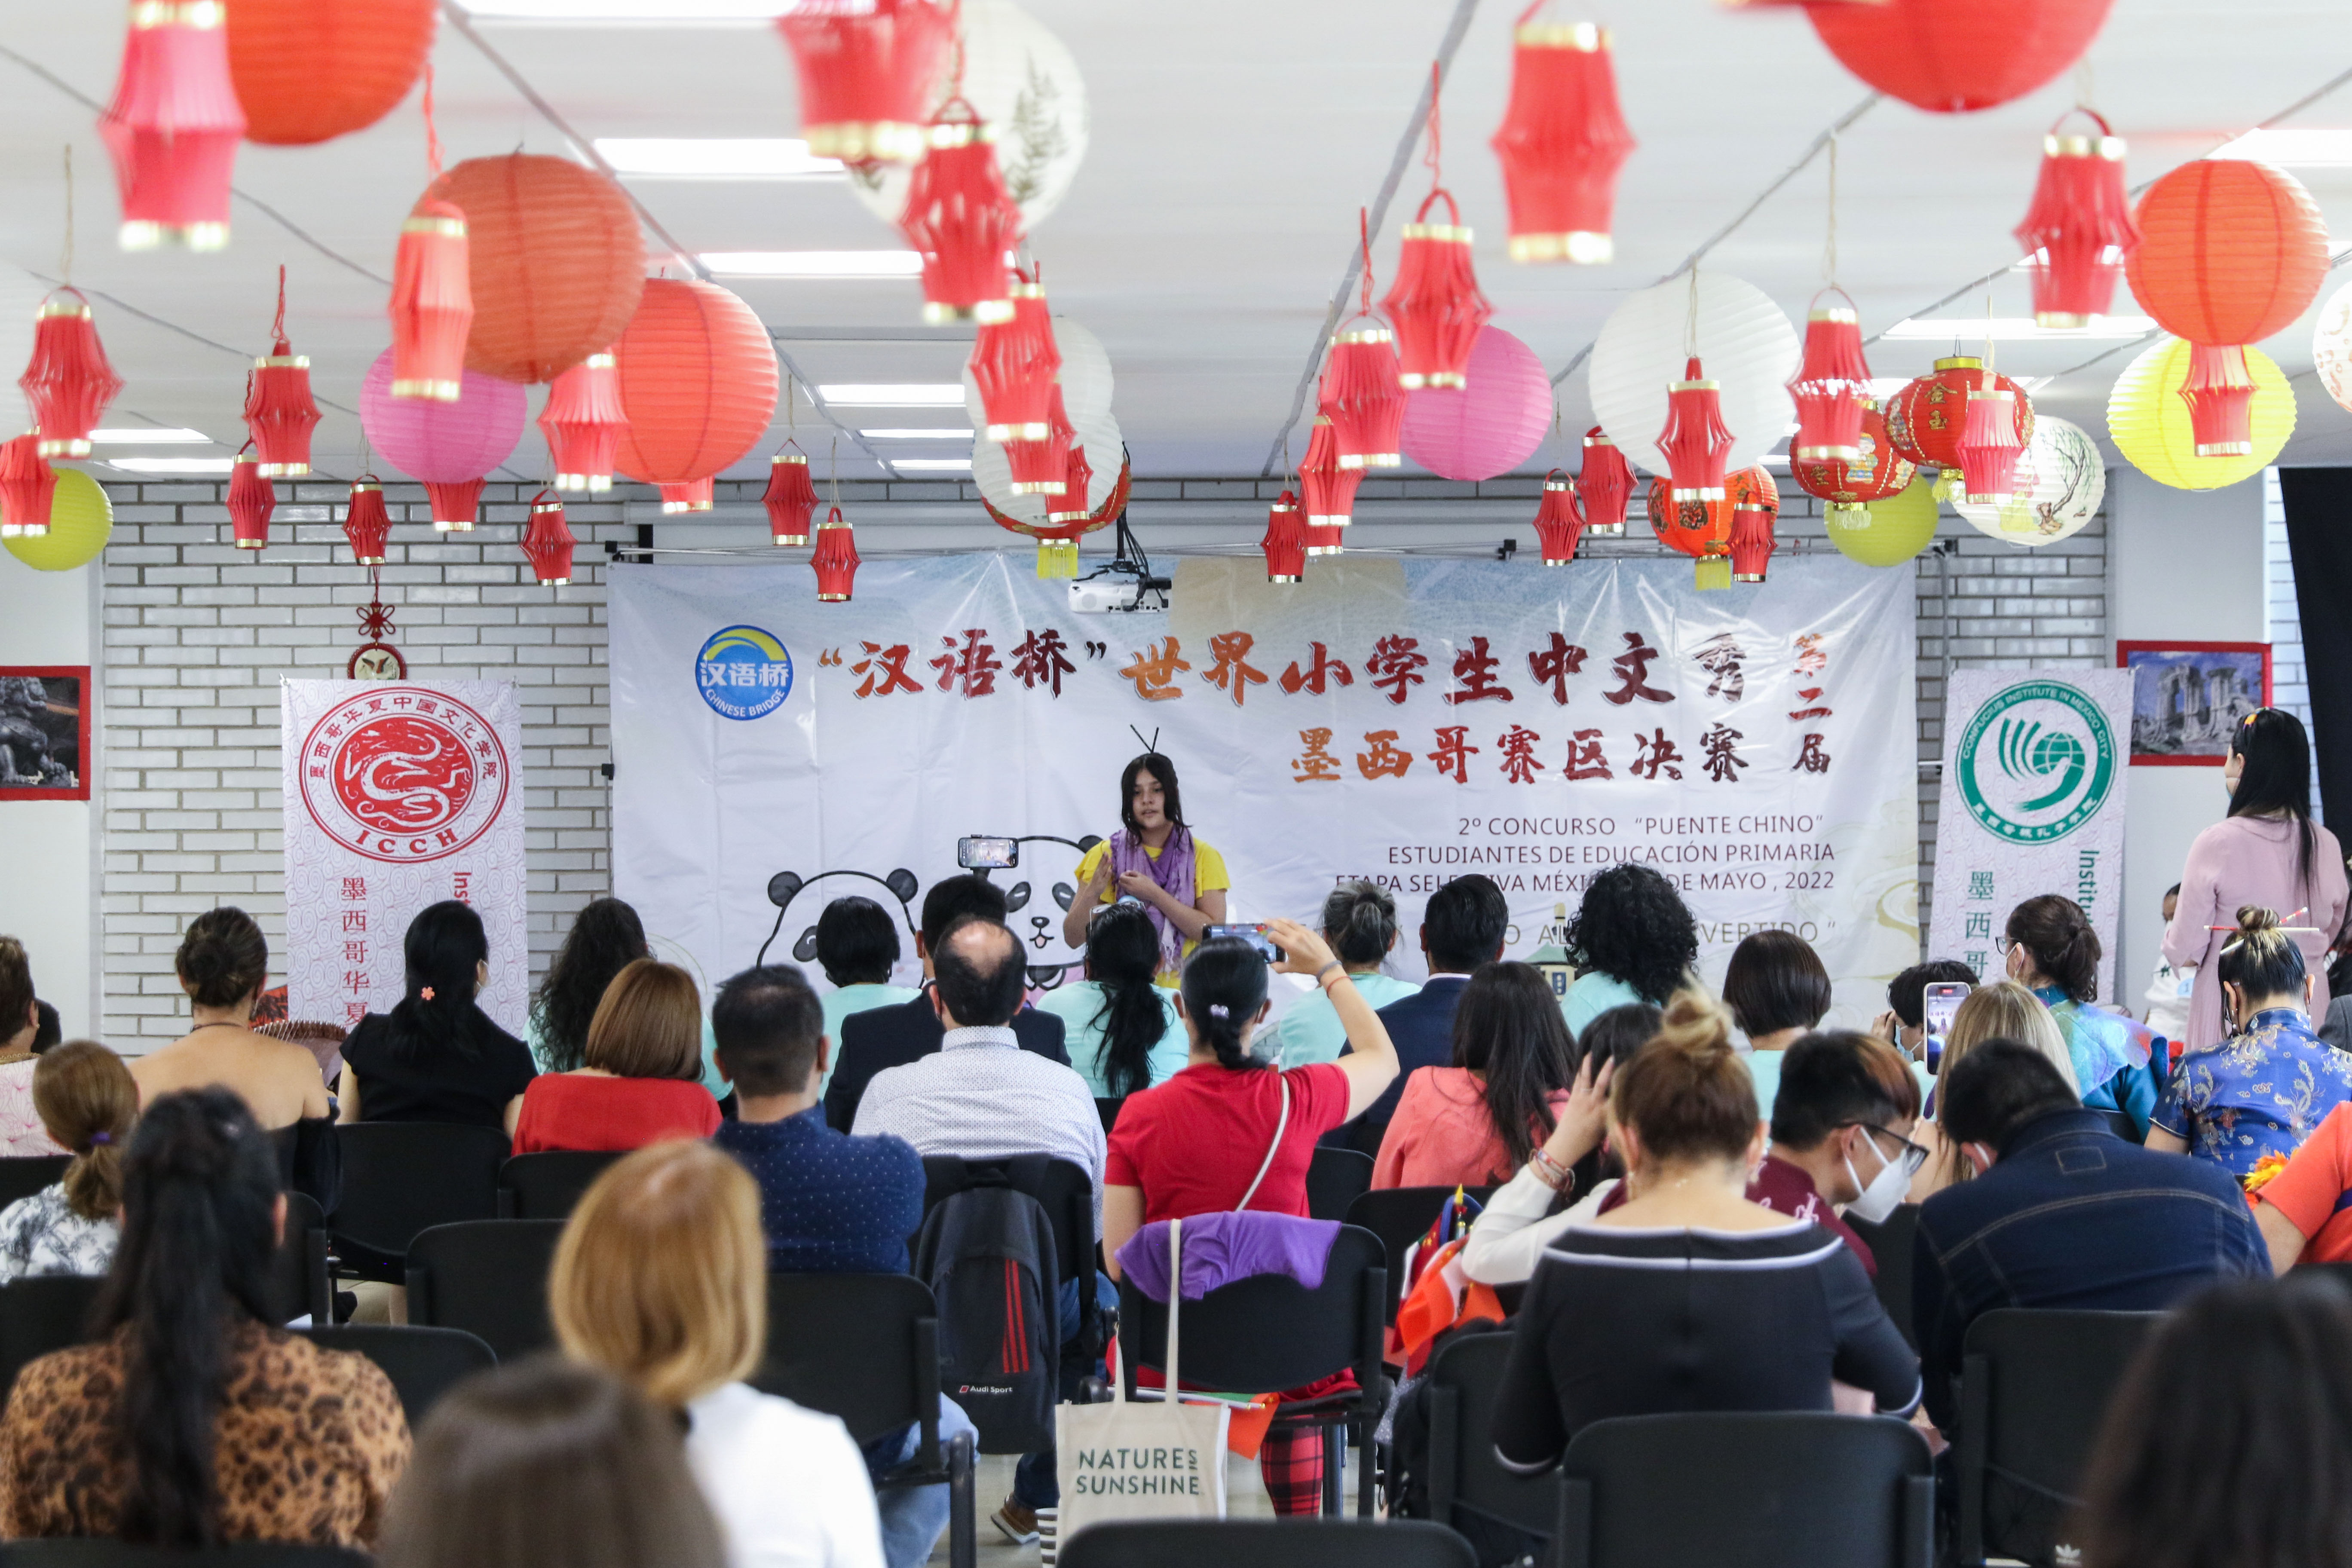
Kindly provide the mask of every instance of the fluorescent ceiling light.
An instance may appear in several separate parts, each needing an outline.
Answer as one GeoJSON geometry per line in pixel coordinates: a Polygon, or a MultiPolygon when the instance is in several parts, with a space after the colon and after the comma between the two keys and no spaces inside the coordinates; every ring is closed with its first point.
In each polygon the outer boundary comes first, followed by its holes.
{"type": "Polygon", "coordinates": [[[929,427],[926,428],[866,428],[859,431],[860,436],[869,439],[890,440],[970,439],[975,435],[971,428],[929,427]]]}
{"type": "Polygon", "coordinates": [[[194,475],[225,474],[232,471],[235,462],[233,457],[215,458],[127,458],[109,459],[107,466],[121,471],[146,474],[194,475]]]}
{"type": "Polygon", "coordinates": [[[2352,130],[2285,128],[2251,130],[2208,155],[2212,158],[2257,160],[2284,167],[2352,166],[2352,130]]]}
{"type": "Polygon", "coordinates": [[[595,152],[620,174],[647,178],[801,180],[843,178],[846,169],[839,160],[812,156],[803,139],[601,138],[594,142],[595,152]]]}
{"type": "Polygon", "coordinates": [[[2094,316],[2090,325],[2078,329],[2044,329],[2029,317],[1976,317],[1907,319],[1888,327],[1883,335],[1889,339],[1956,339],[1963,341],[2078,341],[2137,339],[2157,329],[2157,322],[2144,316],[2094,316]]]}
{"type": "Polygon", "coordinates": [[[820,384],[816,390],[825,405],[838,406],[889,407],[961,407],[965,397],[961,383],[946,384],[820,384]]]}
{"type": "Polygon", "coordinates": [[[481,21],[545,24],[646,26],[688,24],[759,26],[793,8],[790,0],[459,0],[471,17],[481,21]]]}
{"type": "Polygon", "coordinates": [[[919,277],[922,268],[920,254],[910,250],[874,250],[866,251],[765,251],[702,253],[698,259],[715,274],[732,277],[809,279],[890,279],[919,277]]]}
{"type": "Polygon", "coordinates": [[[98,428],[89,432],[89,438],[94,444],[106,445],[187,444],[210,444],[211,438],[200,431],[183,427],[125,427],[121,428],[98,428]]]}
{"type": "Polygon", "coordinates": [[[950,459],[891,459],[890,466],[894,468],[902,470],[947,471],[969,471],[972,466],[971,458],[953,458],[950,459]]]}

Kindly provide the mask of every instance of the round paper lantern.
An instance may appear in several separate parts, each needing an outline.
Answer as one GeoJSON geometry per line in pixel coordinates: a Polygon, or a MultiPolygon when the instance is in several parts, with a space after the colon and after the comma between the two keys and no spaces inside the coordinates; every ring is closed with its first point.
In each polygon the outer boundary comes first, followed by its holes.
{"type": "Polygon", "coordinates": [[[49,526],[47,534],[0,538],[0,545],[27,565],[41,571],[68,571],[99,558],[109,539],[111,522],[111,506],[102,488],[87,474],[77,469],[58,468],[49,526]]]}
{"type": "Polygon", "coordinates": [[[466,214],[469,247],[468,273],[474,312],[466,346],[466,368],[517,383],[544,383],[610,345],[630,321],[645,288],[645,255],[635,210],[614,180],[568,159],[519,153],[504,156],[469,159],[448,170],[427,189],[422,200],[452,203],[466,214]]]}
{"type": "Polygon", "coordinates": [[[320,142],[373,125],[403,100],[418,76],[433,41],[437,7],[433,0],[238,0],[227,9],[228,64],[250,142],[274,145],[303,145],[320,142]]]}
{"type": "Polygon", "coordinates": [[[511,455],[520,438],[527,410],[527,397],[522,386],[468,370],[462,374],[459,396],[452,403],[393,396],[394,351],[386,350],[373,363],[363,383],[361,397],[362,427],[373,451],[390,466],[433,489],[434,523],[444,531],[471,529],[481,479],[511,455]]]}
{"type": "Polygon", "coordinates": [[[2082,56],[2105,20],[2112,0],[1885,0],[1874,5],[1820,3],[1806,7],[1814,29],[1839,61],[1868,85],[1924,110],[1952,113],[1981,110],[2013,100],[2053,79],[2082,56]]]}
{"type": "Polygon", "coordinates": [[[1874,400],[1864,400],[1858,441],[1859,456],[1850,460],[1832,459],[1821,461],[1791,459],[1791,478],[1800,489],[1830,503],[1830,510],[1858,510],[1869,502],[1898,493],[1912,482],[1916,466],[1895,451],[1888,437],[1885,418],[1874,400]]]}
{"type": "Polygon", "coordinates": [[[2329,267],[2326,225],[2320,210],[2302,184],[2279,168],[2248,160],[2208,158],[2187,163],[2162,177],[2143,195],[2136,216],[2142,237],[2125,262],[2134,297],[2168,332],[2198,343],[2220,347],[2257,342],[2291,324],[2316,297],[2329,267]]]}
{"type": "MultiPolygon", "coordinates": [[[[1895,451],[1908,461],[1956,472],[1960,469],[1969,395],[1983,388],[1985,377],[1982,359],[1969,354],[1937,358],[1930,374],[1917,378],[1895,394],[1886,406],[1885,427],[1895,451]]],[[[1995,373],[1992,389],[2012,393],[2015,431],[2021,447],[2030,443],[2035,416],[2032,404],[2015,381],[1995,373]]]]}
{"type": "MultiPolygon", "coordinates": [[[[1759,289],[1721,273],[1698,274],[1696,348],[1708,378],[1718,383],[1720,413],[1734,439],[1725,459],[1729,471],[1754,466],[1780,440],[1795,416],[1786,384],[1799,368],[1799,339],[1788,318],[1759,289]]],[[[1587,371],[1591,406],[1601,425],[1632,463],[1661,474],[1671,467],[1658,442],[1668,423],[1670,385],[1683,379],[1692,350],[1689,344],[1692,280],[1686,275],[1632,294],[1607,318],[1595,342],[1587,371]]]]}
{"type": "Polygon", "coordinates": [[[2245,350],[2246,366],[2256,386],[2251,410],[2252,451],[2242,455],[2197,457],[2189,409],[2179,395],[2190,370],[2191,344],[2179,339],[2164,339],[2147,350],[2117,377],[2111,392],[2107,417],[2110,437],[2123,456],[2152,479],[2175,488],[2196,490],[2221,488],[2252,477],[2273,463],[2294,428],[2296,411],[2293,391],[2273,361],[2255,349],[2245,350]]]}
{"type": "Polygon", "coordinates": [[[1842,554],[1864,565],[1882,568],[1900,565],[1915,558],[1934,539],[1938,515],[1930,481],[1919,478],[1897,493],[1872,501],[1860,509],[1832,508],[1825,519],[1829,540],[1842,554]]]}
{"type": "Polygon", "coordinates": [[[2330,297],[2321,311],[2315,329],[2313,349],[2315,371],[2331,397],[2347,410],[2352,410],[2352,285],[2347,285],[2330,297]]]}
{"type": "MultiPolygon", "coordinates": [[[[1058,354],[1057,377],[1066,415],[1076,427],[1109,416],[1115,385],[1111,364],[1097,335],[1068,316],[1052,316],[1048,348],[1058,354]]],[[[986,429],[992,426],[974,374],[968,363],[962,374],[964,405],[976,429],[986,429]]],[[[981,332],[983,337],[996,329],[982,327],[981,332]]],[[[974,358],[980,353],[980,341],[976,338],[974,358]]]]}
{"type": "Polygon", "coordinates": [[[1508,332],[1488,325],[1481,329],[1469,355],[1466,387],[1427,387],[1407,394],[1402,440],[1404,454],[1430,471],[1452,479],[1478,481],[1511,470],[1534,452],[1553,421],[1551,384],[1536,353],[1508,332]]]}
{"type": "Polygon", "coordinates": [[[1956,500],[1954,510],[1980,532],[2023,546],[2039,546],[2070,537],[2088,525],[2105,498],[2104,463],[2095,443],[2075,425],[2046,416],[2038,421],[2032,442],[2018,462],[2012,490],[2005,500],[1990,505],[1956,500]]]}
{"type": "Polygon", "coordinates": [[[756,315],[735,294],[707,281],[656,279],[645,282],[642,301],[614,349],[627,425],[619,447],[618,471],[645,483],[680,484],[715,475],[748,454],[763,437],[775,410],[779,382],[773,344],[756,315]]]}

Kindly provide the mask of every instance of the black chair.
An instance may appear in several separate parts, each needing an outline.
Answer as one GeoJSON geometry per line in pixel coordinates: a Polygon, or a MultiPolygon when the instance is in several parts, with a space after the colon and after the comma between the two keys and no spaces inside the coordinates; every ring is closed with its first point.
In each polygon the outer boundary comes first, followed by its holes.
{"type": "MultiPolygon", "coordinates": [[[[1405,1254],[1427,1233],[1455,1190],[1452,1186],[1397,1187],[1364,1193],[1349,1205],[1343,1220],[1346,1225],[1368,1230],[1380,1238],[1385,1249],[1387,1277],[1384,1323],[1394,1325],[1404,1281],[1405,1254]]],[[[1469,1196],[1482,1203],[1496,1190],[1491,1186],[1466,1188],[1469,1196]]]]}
{"type": "Polygon", "coordinates": [[[1087,1171],[1073,1163],[1039,1153],[985,1160],[968,1160],[955,1155],[923,1157],[926,1183],[924,1211],[927,1221],[933,1207],[954,1194],[975,1187],[1001,1184],[1026,1194],[1041,1205],[1052,1227],[1055,1244],[1057,1281],[1080,1280],[1080,1332],[1076,1342],[1065,1347],[1065,1364],[1091,1369],[1103,1354],[1108,1339],[1093,1289],[1097,1256],[1092,1180],[1087,1171]]]}
{"type": "Polygon", "coordinates": [[[1531,1479],[1510,1472],[1497,1458],[1490,1433],[1514,1337],[1507,1331],[1465,1334],[1446,1344],[1429,1365],[1427,1404],[1429,1428],[1427,1475],[1430,1518],[1476,1540],[1492,1529],[1549,1541],[1558,1523],[1559,1483],[1554,1476],[1531,1479]]]}
{"type": "Polygon", "coordinates": [[[20,1279],[0,1287],[0,1400],[4,1400],[22,1368],[37,1357],[88,1342],[87,1323],[105,1279],[100,1277],[47,1276],[20,1279]]]}
{"type": "Polygon", "coordinates": [[[1711,1568],[1930,1568],[1934,1559],[1932,1464],[1925,1437],[1901,1419],[1817,1413],[1732,1413],[1647,1415],[1596,1421],[1574,1435],[1561,1460],[1556,1568],[1650,1568],[1655,1564],[1706,1563],[1711,1568]]]}
{"type": "Polygon", "coordinates": [[[312,1324],[328,1324],[332,1321],[331,1289],[329,1270],[330,1238],[324,1215],[310,1196],[292,1190],[286,1194],[288,1206],[284,1237],[270,1263],[271,1315],[277,1323],[288,1323],[307,1315],[312,1324]]]}
{"type": "Polygon", "coordinates": [[[1102,1129],[1107,1138],[1114,1130],[1119,1111],[1124,1103],[1124,1099],[1111,1099],[1097,1097],[1095,1102],[1102,1129]]]}
{"type": "Polygon", "coordinates": [[[499,1166],[497,1178],[498,1218],[566,1220],[586,1190],[605,1169],[624,1156],[620,1152],[555,1151],[529,1153],[509,1158],[499,1166]]]}
{"type": "Polygon", "coordinates": [[[1915,1241],[1920,1211],[1917,1204],[1899,1205],[1885,1221],[1874,1225],[1847,1215],[1846,1223],[1870,1247],[1876,1266],[1875,1290],[1884,1310],[1916,1353],[1917,1347],[1913,1321],[1912,1268],[1915,1241]]]}
{"type": "Polygon", "coordinates": [[[1196,1568],[1210,1563],[1227,1568],[1475,1568],[1476,1560],[1467,1542],[1444,1527],[1417,1520],[1377,1522],[1339,1519],[1108,1521],[1083,1531],[1057,1548],[1058,1568],[1196,1568]]]}
{"type": "Polygon", "coordinates": [[[342,1194],[333,1222],[336,1257],[344,1273],[394,1285],[405,1280],[404,1258],[413,1238],[431,1226],[497,1217],[498,1173],[511,1146],[502,1131],[441,1123],[362,1121],[338,1125],[336,1131],[341,1147],[342,1194]]]}
{"type": "Polygon", "coordinates": [[[771,1274],[769,1278],[769,1336],[765,1362],[751,1381],[755,1387],[840,1419],[860,1445],[914,1424],[921,1437],[913,1458],[877,1484],[888,1488],[946,1483],[950,1489],[950,1568],[974,1568],[977,1549],[973,1438],[965,1434],[942,1446],[939,1434],[940,1382],[936,1308],[929,1288],[908,1275],[771,1274]]]}
{"type": "Polygon", "coordinates": [[[331,1546],[244,1542],[206,1549],[185,1549],[131,1544],[110,1539],[27,1539],[0,1543],[0,1568],[369,1568],[374,1560],[364,1552],[331,1546]]]}
{"type": "MultiPolygon", "coordinates": [[[[1276,1406],[1275,1426],[1320,1427],[1325,1434],[1324,1512],[1335,1516],[1340,1512],[1343,1448],[1331,1440],[1353,1430],[1366,1457],[1371,1453],[1371,1431],[1387,1403],[1381,1361],[1387,1255],[1379,1236],[1349,1225],[1335,1237],[1321,1287],[1311,1292],[1286,1275],[1254,1276],[1219,1287],[1181,1308],[1181,1361],[1187,1384],[1248,1394],[1296,1389],[1341,1371],[1353,1371],[1359,1386],[1352,1392],[1276,1406]]],[[[1133,1398],[1138,1366],[1165,1367],[1168,1304],[1143,1297],[1130,1277],[1120,1283],[1121,1370],[1129,1397],[1133,1398]]],[[[1372,1465],[1366,1461],[1360,1468],[1358,1513],[1369,1518],[1373,1505],[1372,1465]]]]}
{"type": "Polygon", "coordinates": [[[1344,1221],[1352,1204],[1370,1189],[1375,1160],[1355,1150],[1320,1145],[1314,1151],[1306,1182],[1309,1216],[1318,1220],[1344,1221]]]}
{"type": "Polygon", "coordinates": [[[306,1331],[309,1337],[322,1349],[362,1353],[387,1375],[401,1400],[409,1426],[414,1431],[435,1402],[453,1385],[475,1373],[495,1367],[499,1361],[489,1345],[476,1335],[456,1329],[407,1325],[358,1324],[306,1331]]]}
{"type": "Polygon", "coordinates": [[[2159,1313],[2011,1309],[1987,1313],[1969,1323],[1963,1343],[1960,1426],[1954,1455],[1958,1498],[1955,1545],[1959,1563],[1979,1565],[1990,1555],[2048,1564],[2061,1552],[2082,1474],[2112,1395],[2159,1313]]]}
{"type": "Polygon", "coordinates": [[[564,1222],[557,1220],[488,1219],[435,1226],[415,1237],[406,1255],[407,1318],[412,1324],[462,1329],[486,1342],[502,1363],[552,1346],[555,1341],[548,1309],[548,1275],[564,1222]]]}
{"type": "Polygon", "coordinates": [[[60,1181],[72,1156],[60,1154],[0,1158],[0,1207],[37,1194],[60,1181]]]}

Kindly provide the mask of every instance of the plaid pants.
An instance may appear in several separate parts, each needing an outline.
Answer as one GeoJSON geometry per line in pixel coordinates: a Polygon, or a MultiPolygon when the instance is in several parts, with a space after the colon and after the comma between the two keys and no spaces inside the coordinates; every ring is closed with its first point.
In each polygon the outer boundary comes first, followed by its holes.
{"type": "Polygon", "coordinates": [[[1322,1499],[1324,1445],[1322,1430],[1313,1427],[1276,1427],[1268,1431],[1259,1450],[1262,1479],[1278,1516],[1315,1515],[1320,1511],[1322,1499]]]}

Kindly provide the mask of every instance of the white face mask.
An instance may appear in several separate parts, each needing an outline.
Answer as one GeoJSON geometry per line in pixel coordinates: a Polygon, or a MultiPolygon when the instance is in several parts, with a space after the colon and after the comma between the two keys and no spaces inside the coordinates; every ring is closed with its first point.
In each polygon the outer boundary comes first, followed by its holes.
{"type": "Polygon", "coordinates": [[[1906,1197],[1910,1178],[1900,1163],[1888,1163],[1876,1145],[1874,1138],[1865,1129],[1864,1135],[1881,1162],[1881,1169],[1872,1182],[1864,1186],[1854,1171],[1850,1156],[1843,1161],[1848,1179],[1858,1188],[1859,1195],[1847,1206],[1846,1215],[1871,1224],[1883,1223],[1906,1197]]]}

